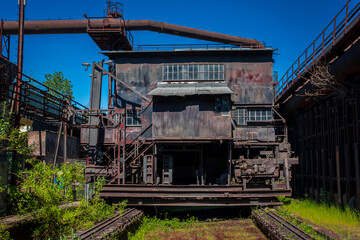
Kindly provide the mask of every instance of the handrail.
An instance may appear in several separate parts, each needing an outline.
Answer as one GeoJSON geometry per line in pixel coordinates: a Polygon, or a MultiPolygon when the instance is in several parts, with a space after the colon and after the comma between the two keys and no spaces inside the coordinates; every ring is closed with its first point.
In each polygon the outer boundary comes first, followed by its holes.
{"type": "Polygon", "coordinates": [[[248,44],[244,44],[232,45],[232,43],[227,43],[229,44],[170,44],[148,45],[135,45],[133,49],[133,51],[141,52],[150,51],[167,51],[188,50],[231,50],[236,49],[234,50],[249,49],[262,49],[271,48],[270,46],[266,46],[263,42],[264,47],[261,47],[257,45],[248,44]]]}
{"type": "MultiPolygon", "coordinates": [[[[21,81],[30,85],[30,86],[34,86],[34,88],[37,88],[44,91],[48,93],[49,92],[51,91],[55,93],[61,97],[53,97],[61,101],[65,101],[69,98],[68,97],[61,93],[49,87],[29,76],[23,73],[22,74],[21,81]],[[35,84],[31,84],[29,83],[34,82],[35,84]],[[26,80],[22,79],[24,78],[28,79],[26,80]]],[[[84,108],[86,109],[88,108],[78,102],[74,101],[76,100],[71,99],[72,104],[73,106],[76,105],[84,108]]],[[[1,60],[5,61],[8,65],[13,64],[13,63],[9,61],[9,60],[2,56],[0,56],[1,60]]],[[[16,77],[17,71],[17,69],[15,75],[14,73],[14,78],[16,77]]]]}
{"type": "MultiPolygon", "coordinates": [[[[0,55],[0,64],[2,67],[1,73],[6,74],[0,77],[3,77],[0,82],[0,88],[5,98],[23,103],[27,106],[40,112],[47,116],[51,116],[52,119],[63,120],[69,113],[65,107],[69,105],[69,103],[75,108],[82,108],[87,109],[85,106],[52,89],[46,86],[42,83],[24,74],[21,74],[20,84],[20,88],[18,91],[16,84],[18,70],[13,66],[17,66],[0,55]],[[53,96],[50,92],[55,92],[58,96],[53,96]]],[[[79,120],[82,124],[85,120],[79,115],[75,114],[75,121],[79,120]]]]}
{"type": "Polygon", "coordinates": [[[353,27],[360,21],[360,2],[355,5],[349,13],[349,5],[352,0],[349,0],[345,5],[326,27],[317,37],[305,50],[294,62],[291,66],[285,73],[277,84],[275,90],[275,100],[277,101],[296,81],[316,63],[329,52],[330,49],[353,27]],[[341,17],[344,15],[343,19],[341,17]]]}

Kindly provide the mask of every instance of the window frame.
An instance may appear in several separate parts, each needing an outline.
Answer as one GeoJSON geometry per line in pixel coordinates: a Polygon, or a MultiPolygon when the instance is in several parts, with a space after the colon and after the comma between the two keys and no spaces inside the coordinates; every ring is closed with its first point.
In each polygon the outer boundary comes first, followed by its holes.
{"type": "Polygon", "coordinates": [[[125,121],[125,125],[131,127],[137,127],[141,126],[141,109],[135,108],[137,109],[133,109],[133,108],[131,109],[126,109],[125,121]],[[132,112],[136,111],[135,115],[132,113],[129,114],[130,110],[132,112]],[[129,121],[131,121],[131,124],[129,124],[129,121]]]}
{"type": "Polygon", "coordinates": [[[272,108],[264,108],[266,107],[260,108],[252,108],[238,107],[234,109],[232,109],[232,113],[231,115],[234,120],[235,121],[237,126],[245,126],[249,124],[247,123],[270,123],[274,120],[272,108]],[[242,114],[240,114],[240,111],[242,111],[242,114]]]}
{"type": "Polygon", "coordinates": [[[214,111],[216,114],[220,114],[223,116],[230,116],[231,108],[231,101],[229,96],[219,96],[214,98],[214,111]]]}
{"type": "Polygon", "coordinates": [[[225,81],[225,73],[224,68],[225,70],[224,64],[167,64],[162,66],[162,81],[177,81],[175,82],[184,81],[225,81]]]}

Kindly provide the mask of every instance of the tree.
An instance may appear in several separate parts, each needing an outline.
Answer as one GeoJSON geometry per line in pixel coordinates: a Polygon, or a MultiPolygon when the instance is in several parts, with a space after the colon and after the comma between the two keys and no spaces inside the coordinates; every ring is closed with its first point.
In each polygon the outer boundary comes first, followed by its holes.
{"type": "Polygon", "coordinates": [[[59,94],[56,92],[58,92],[64,95],[70,95],[72,99],[73,97],[73,93],[72,89],[73,85],[72,86],[71,81],[65,78],[62,72],[56,72],[52,74],[45,74],[45,77],[46,79],[43,84],[51,89],[49,92],[51,94],[56,97],[59,97],[59,94]]]}
{"type": "Polygon", "coordinates": [[[321,62],[319,62],[310,70],[308,71],[309,75],[309,76],[306,80],[310,82],[311,86],[311,89],[305,91],[305,96],[318,98],[326,95],[332,92],[334,92],[339,95],[343,96],[347,94],[346,93],[342,84],[338,83],[334,75],[331,74],[329,70],[329,65],[321,62]]]}

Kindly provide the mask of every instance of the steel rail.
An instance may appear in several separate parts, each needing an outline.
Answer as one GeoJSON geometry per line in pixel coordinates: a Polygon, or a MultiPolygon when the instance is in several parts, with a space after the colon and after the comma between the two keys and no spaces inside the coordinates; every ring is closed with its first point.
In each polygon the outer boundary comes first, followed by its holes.
{"type": "Polygon", "coordinates": [[[299,228],[295,225],[289,222],[277,214],[271,211],[265,211],[264,209],[260,209],[260,211],[261,211],[274,220],[289,231],[295,235],[300,239],[304,239],[305,240],[310,239],[314,239],[301,229],[299,228]]]}
{"type": "Polygon", "coordinates": [[[81,240],[88,239],[94,235],[95,234],[105,229],[112,224],[117,221],[121,219],[121,218],[125,218],[136,210],[135,208],[130,208],[132,209],[126,209],[124,213],[122,215],[118,215],[112,218],[110,218],[94,226],[94,227],[87,230],[77,235],[77,239],[81,240]]]}

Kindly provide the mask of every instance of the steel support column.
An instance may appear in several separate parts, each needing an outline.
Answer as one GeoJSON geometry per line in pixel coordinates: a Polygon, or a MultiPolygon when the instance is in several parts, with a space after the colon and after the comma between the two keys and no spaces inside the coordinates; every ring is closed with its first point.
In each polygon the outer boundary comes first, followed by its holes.
{"type": "Polygon", "coordinates": [[[19,0],[19,14],[18,35],[18,59],[17,57],[18,72],[16,85],[15,98],[16,99],[14,103],[14,112],[16,116],[16,126],[19,122],[19,116],[18,116],[20,109],[20,102],[21,82],[22,78],[23,60],[23,56],[24,36],[24,22],[25,0],[19,0]]]}

